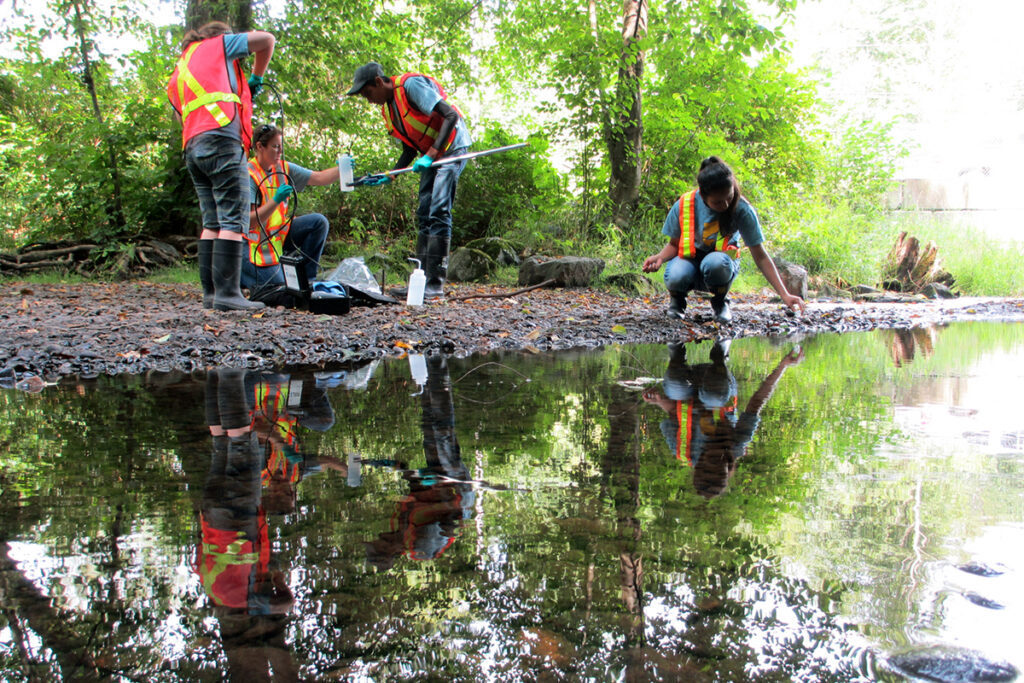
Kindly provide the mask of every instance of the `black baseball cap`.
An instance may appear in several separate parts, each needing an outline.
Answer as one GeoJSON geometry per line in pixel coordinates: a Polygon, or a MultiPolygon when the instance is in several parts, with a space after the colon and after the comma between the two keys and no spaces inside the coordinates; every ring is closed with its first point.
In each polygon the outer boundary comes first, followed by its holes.
{"type": "Polygon", "coordinates": [[[378,77],[384,77],[384,72],[380,64],[376,62],[370,62],[356,69],[354,77],[354,83],[352,87],[345,95],[351,96],[358,94],[366,85],[372,82],[378,77]]]}

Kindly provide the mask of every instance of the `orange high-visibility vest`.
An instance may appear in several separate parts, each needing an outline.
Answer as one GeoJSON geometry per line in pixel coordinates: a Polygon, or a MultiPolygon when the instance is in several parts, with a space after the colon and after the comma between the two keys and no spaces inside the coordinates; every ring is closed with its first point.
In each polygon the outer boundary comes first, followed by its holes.
{"type": "Polygon", "coordinates": [[[723,252],[735,259],[740,258],[740,250],[739,246],[728,241],[720,234],[718,220],[704,224],[700,235],[698,235],[697,228],[696,211],[697,189],[681,195],[679,202],[679,224],[680,234],[678,252],[678,256],[682,258],[692,258],[696,256],[698,243],[707,243],[708,238],[717,235],[714,244],[714,250],[723,252]]]}
{"type": "MultiPolygon", "coordinates": [[[[692,439],[694,408],[692,401],[677,400],[676,405],[676,415],[678,423],[676,437],[676,458],[681,461],[685,461],[689,466],[693,466],[692,439]]],[[[737,404],[737,399],[735,395],[731,405],[724,406],[718,409],[718,420],[723,421],[727,415],[735,411],[737,404]]]]}
{"type": "Polygon", "coordinates": [[[202,540],[198,549],[195,568],[207,594],[215,604],[228,607],[242,608],[247,607],[252,574],[266,573],[269,566],[270,552],[269,536],[265,514],[261,506],[256,522],[256,539],[249,539],[244,532],[237,530],[224,530],[211,526],[205,517],[201,514],[201,526],[202,540]]]}
{"type": "MultiPolygon", "coordinates": [[[[283,201],[275,209],[262,229],[258,226],[254,229],[250,229],[246,235],[249,242],[249,254],[250,262],[257,266],[277,265],[284,247],[284,243],[290,228],[290,223],[286,223],[287,204],[283,201]]],[[[284,160],[267,174],[254,159],[248,162],[249,175],[255,183],[260,193],[260,204],[270,201],[280,186],[287,183],[289,171],[288,162],[284,160]]]]}
{"type": "MultiPolygon", "coordinates": [[[[261,382],[255,387],[255,399],[256,411],[261,412],[287,444],[294,447],[298,419],[286,412],[289,393],[288,387],[261,382]]],[[[287,480],[296,484],[301,478],[301,464],[289,461],[285,452],[271,441],[271,453],[261,474],[261,481],[265,485],[275,478],[287,480]]]]}
{"type": "MultiPolygon", "coordinates": [[[[437,88],[443,100],[447,101],[447,96],[443,88],[437,80],[423,74],[411,72],[393,78],[395,86],[393,101],[384,104],[381,108],[387,130],[390,134],[424,155],[434,144],[445,117],[435,112],[424,113],[414,108],[409,101],[403,84],[408,79],[414,77],[423,77],[429,79],[437,88]]],[[[451,145],[455,138],[457,130],[453,128],[445,146],[445,150],[451,145]]],[[[461,117],[462,112],[452,105],[461,117]]]]}
{"type": "Polygon", "coordinates": [[[183,148],[191,138],[201,133],[229,125],[237,116],[241,116],[240,123],[241,141],[247,155],[252,137],[251,119],[252,111],[251,94],[247,82],[237,60],[230,62],[226,59],[223,36],[216,37],[191,43],[179,58],[166,89],[169,100],[182,119],[183,131],[183,148]],[[233,68],[238,92],[232,89],[229,73],[233,68]]]}

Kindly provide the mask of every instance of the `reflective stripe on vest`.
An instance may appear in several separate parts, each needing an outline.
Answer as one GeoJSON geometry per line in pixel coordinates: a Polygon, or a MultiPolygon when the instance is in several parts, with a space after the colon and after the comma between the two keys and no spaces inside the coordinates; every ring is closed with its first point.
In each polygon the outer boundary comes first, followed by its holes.
{"type": "MultiPolygon", "coordinates": [[[[290,228],[290,223],[286,223],[287,203],[282,201],[273,211],[263,227],[250,228],[246,235],[249,243],[249,261],[257,266],[277,265],[284,247],[284,243],[290,228]]],[[[288,162],[284,160],[268,174],[263,170],[255,160],[250,160],[248,167],[249,175],[255,183],[260,194],[260,200],[257,207],[270,201],[280,186],[287,183],[289,172],[288,162]]]]}
{"type": "MultiPolygon", "coordinates": [[[[676,415],[678,423],[676,437],[676,458],[681,461],[685,460],[689,466],[693,466],[692,437],[694,411],[693,402],[678,400],[676,404],[676,415]]],[[[718,409],[718,420],[723,421],[727,416],[735,411],[738,400],[738,396],[733,396],[731,405],[727,405],[718,409]]],[[[711,412],[712,420],[715,413],[711,412]]]]}
{"type": "MultiPolygon", "coordinates": [[[[259,410],[287,444],[294,447],[297,418],[291,416],[287,411],[289,391],[288,386],[271,383],[261,382],[255,386],[255,404],[259,410]]],[[[271,453],[261,474],[261,482],[265,486],[275,479],[284,479],[296,484],[301,478],[301,464],[290,462],[282,448],[272,441],[271,446],[271,453]]]]}
{"type": "MultiPolygon", "coordinates": [[[[405,93],[404,82],[411,77],[425,77],[436,86],[443,100],[447,101],[447,96],[442,86],[432,77],[417,73],[407,73],[393,78],[395,86],[393,101],[382,105],[382,112],[388,132],[409,146],[424,154],[433,146],[445,118],[436,112],[424,113],[413,107],[405,93]]],[[[453,142],[458,130],[454,127],[445,145],[446,150],[453,142]]],[[[451,105],[462,118],[462,112],[455,106],[451,105]]]]}
{"type": "Polygon", "coordinates": [[[710,222],[703,225],[702,234],[698,236],[696,214],[697,190],[693,190],[682,195],[679,201],[679,225],[680,235],[677,255],[682,258],[692,258],[696,256],[698,244],[706,244],[709,237],[716,236],[714,243],[714,250],[722,252],[735,259],[740,258],[740,248],[725,239],[719,232],[719,225],[717,221],[710,222]]]}
{"type": "Polygon", "coordinates": [[[201,528],[202,538],[196,563],[196,568],[207,595],[219,605],[244,607],[248,601],[249,585],[248,579],[254,569],[259,573],[265,573],[269,566],[270,552],[269,536],[265,513],[261,506],[256,521],[256,539],[249,539],[243,531],[219,529],[210,525],[204,515],[201,515],[201,528]]]}
{"type": "Polygon", "coordinates": [[[241,113],[240,129],[243,147],[248,150],[251,137],[251,97],[246,80],[237,61],[228,64],[224,50],[223,36],[192,43],[179,59],[167,87],[167,96],[182,118],[183,134],[183,148],[192,137],[207,131],[227,126],[241,113]],[[238,92],[232,90],[229,70],[234,69],[238,92]]]}

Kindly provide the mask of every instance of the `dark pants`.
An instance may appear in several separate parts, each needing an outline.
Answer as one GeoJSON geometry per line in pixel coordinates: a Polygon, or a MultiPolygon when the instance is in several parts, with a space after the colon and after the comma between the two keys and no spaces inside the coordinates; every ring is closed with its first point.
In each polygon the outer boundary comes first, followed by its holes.
{"type": "MultiPolygon", "coordinates": [[[[308,281],[312,283],[317,276],[318,265],[327,237],[329,226],[327,219],[323,215],[314,213],[296,217],[293,221],[284,242],[283,249],[284,254],[296,252],[302,255],[308,281]]],[[[257,267],[247,259],[242,264],[241,286],[253,290],[268,284],[285,284],[284,276],[280,265],[276,265],[257,267]]]]}
{"type": "Polygon", "coordinates": [[[207,133],[198,136],[189,141],[184,153],[186,166],[191,177],[199,200],[204,230],[242,232],[247,229],[249,218],[249,178],[244,150],[237,139],[207,133]]]}
{"type": "MultiPolygon", "coordinates": [[[[420,235],[451,238],[452,221],[451,212],[454,202],[458,178],[467,163],[462,161],[429,168],[421,174],[417,216],[420,235]]],[[[464,147],[457,149],[449,150],[446,156],[456,156],[466,153],[468,148],[464,147]]]]}

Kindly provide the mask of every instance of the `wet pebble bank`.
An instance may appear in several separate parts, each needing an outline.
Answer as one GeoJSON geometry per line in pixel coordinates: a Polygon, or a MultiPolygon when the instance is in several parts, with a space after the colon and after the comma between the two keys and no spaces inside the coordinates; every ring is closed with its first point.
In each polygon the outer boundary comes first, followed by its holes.
{"type": "MultiPolygon", "coordinates": [[[[188,371],[215,366],[259,368],[282,367],[342,367],[377,358],[433,349],[460,356],[500,349],[535,352],[621,343],[658,343],[755,336],[781,336],[891,328],[902,329],[967,319],[1024,321],[1024,299],[960,299],[934,302],[876,303],[812,301],[805,315],[792,314],[766,295],[733,296],[734,323],[725,326],[713,322],[708,302],[692,298],[686,321],[671,321],[665,317],[665,297],[628,298],[586,289],[539,289],[508,298],[479,298],[413,307],[390,305],[354,308],[344,316],[317,315],[295,310],[271,309],[255,314],[202,310],[198,286],[131,283],[55,285],[8,283],[0,286],[0,387],[32,390],[65,377],[93,377],[103,374],[188,371]]],[[[450,297],[503,293],[502,287],[453,287],[450,297]]]]}

